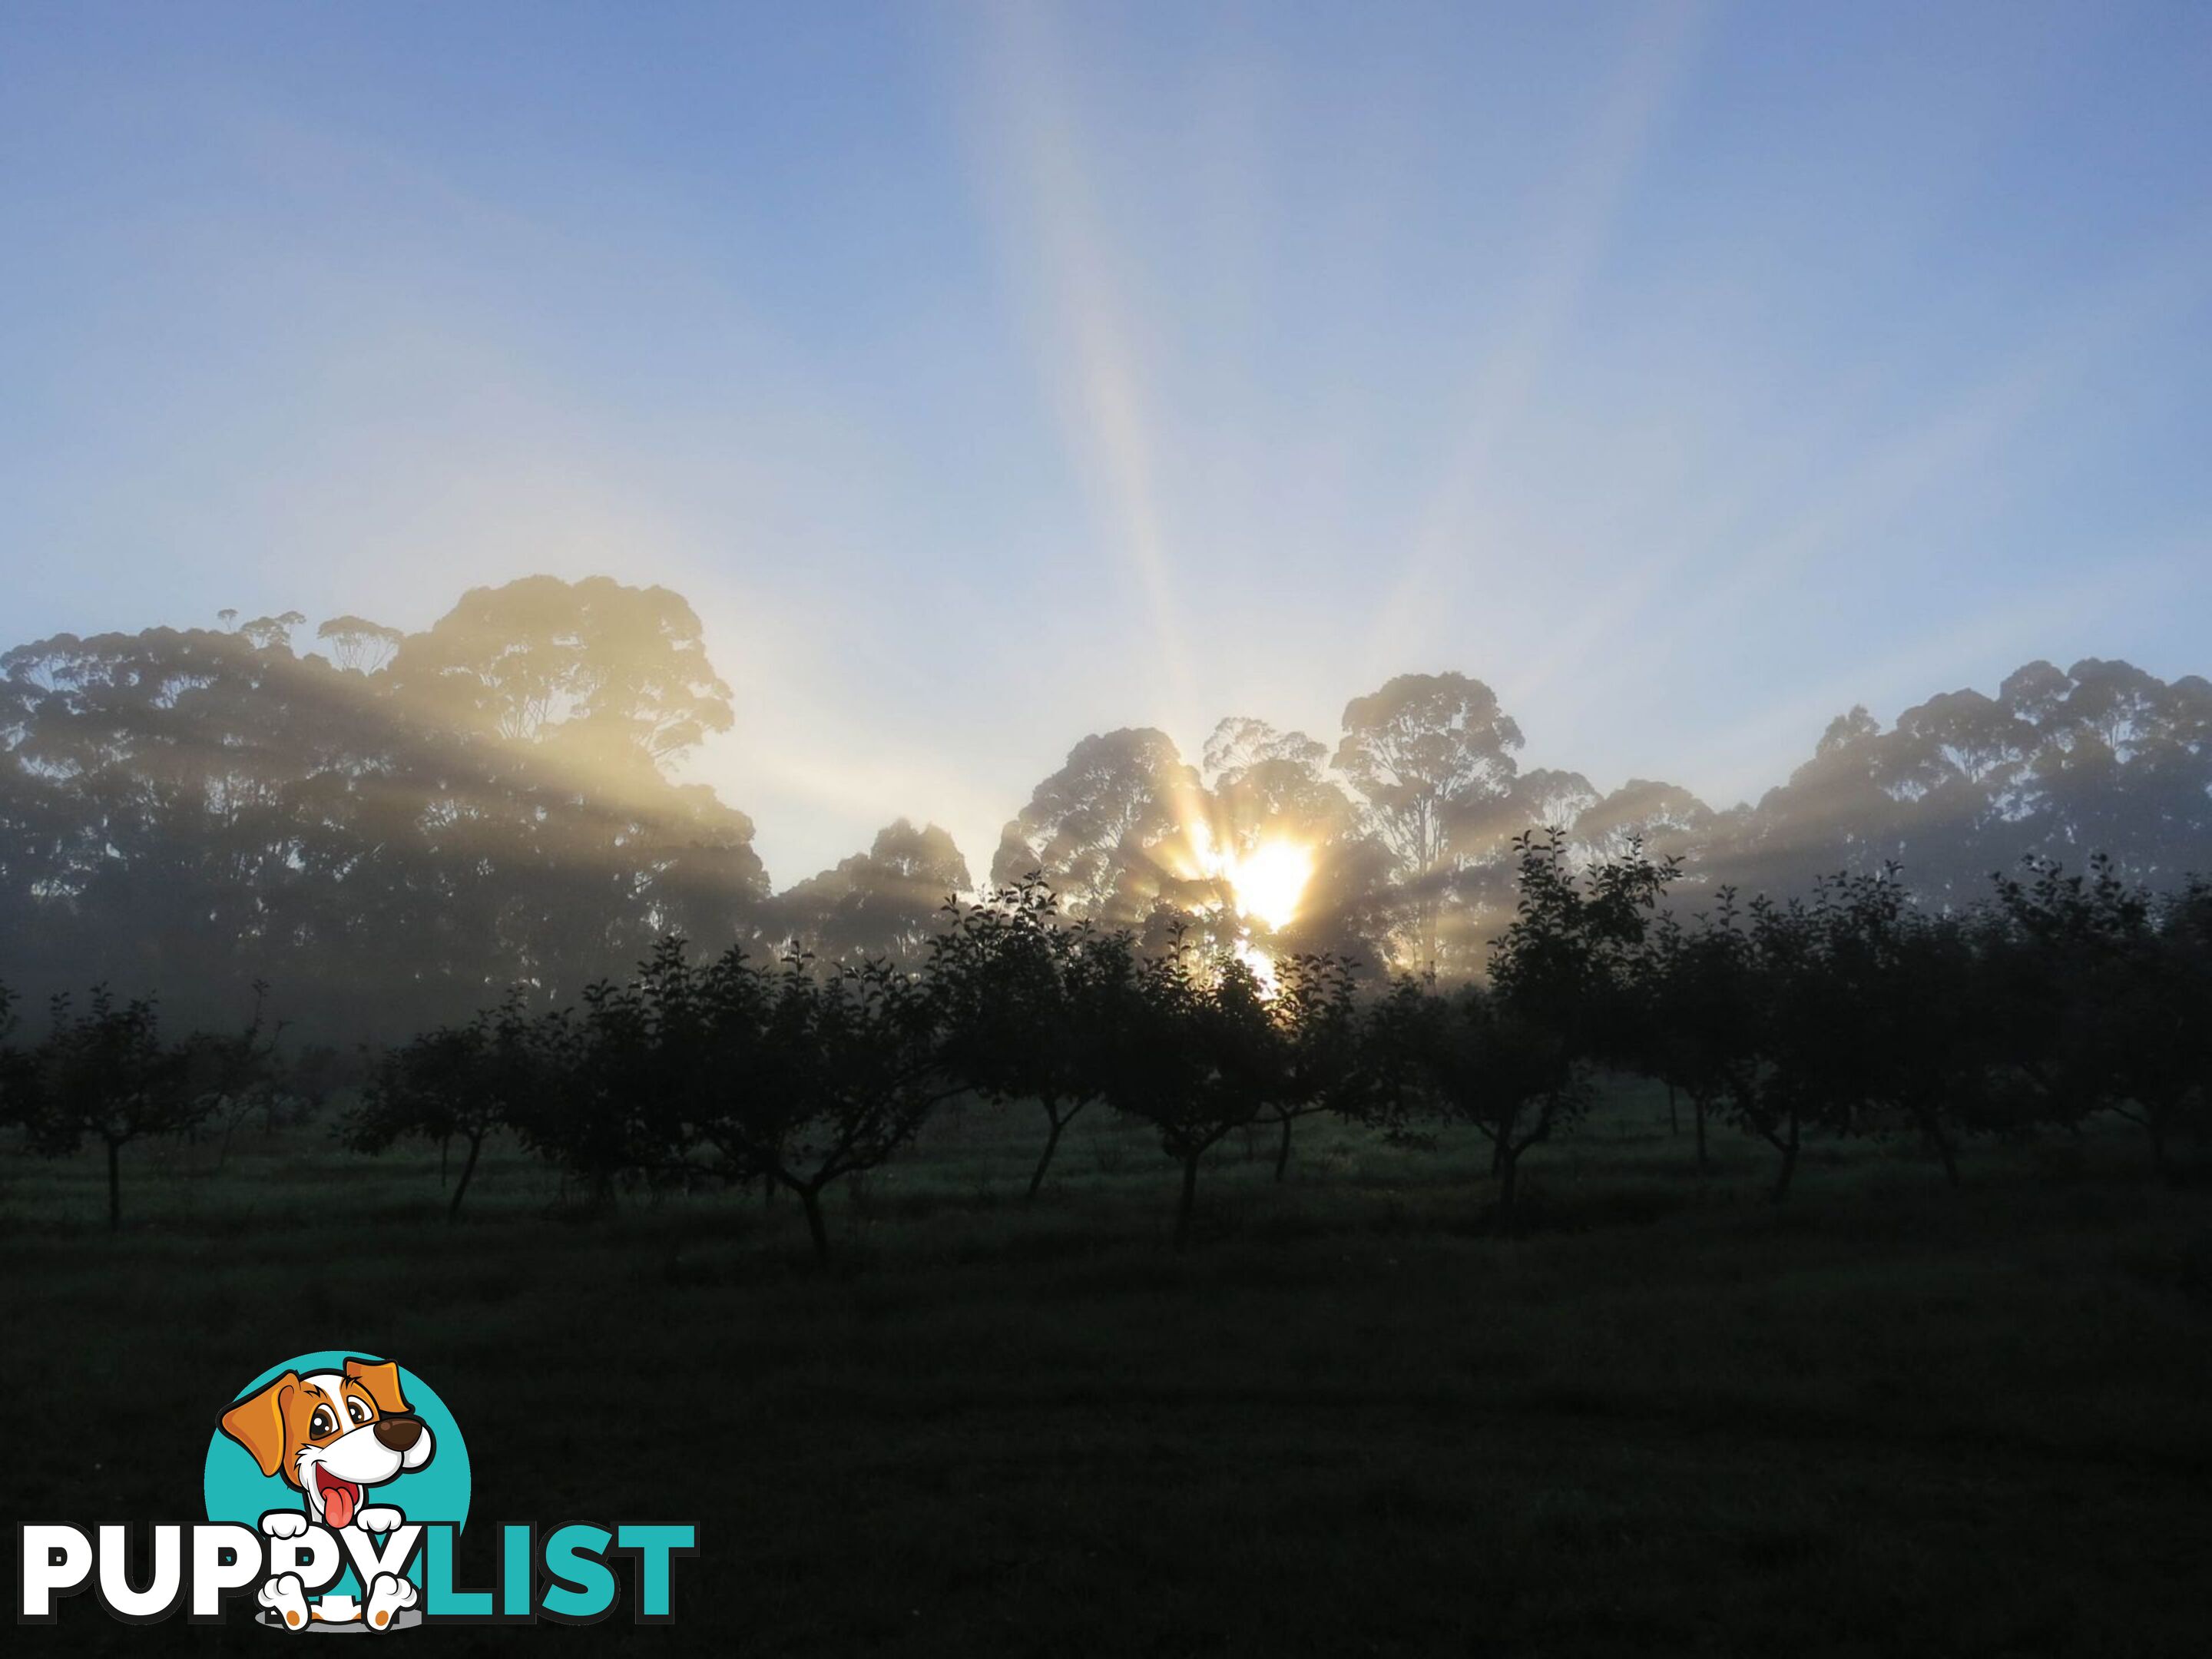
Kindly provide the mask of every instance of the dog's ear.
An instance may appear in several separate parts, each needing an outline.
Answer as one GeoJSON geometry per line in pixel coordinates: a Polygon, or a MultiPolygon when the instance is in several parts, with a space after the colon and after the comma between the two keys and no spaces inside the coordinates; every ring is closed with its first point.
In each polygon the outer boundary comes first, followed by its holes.
{"type": "Polygon", "coordinates": [[[283,1410],[290,1395],[300,1384],[296,1372],[288,1370],[251,1396],[234,1404],[220,1420],[222,1431],[250,1452],[264,1477],[283,1470],[287,1440],[283,1410]]]}
{"type": "Polygon", "coordinates": [[[383,1416],[404,1413],[409,1410],[400,1386],[398,1366],[392,1362],[371,1362],[350,1357],[345,1362],[344,1369],[347,1378],[362,1384],[383,1416]]]}

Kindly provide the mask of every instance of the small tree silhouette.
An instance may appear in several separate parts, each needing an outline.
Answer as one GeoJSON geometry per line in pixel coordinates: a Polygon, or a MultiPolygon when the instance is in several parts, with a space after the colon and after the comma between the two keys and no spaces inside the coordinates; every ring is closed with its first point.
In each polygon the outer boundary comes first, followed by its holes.
{"type": "Polygon", "coordinates": [[[2070,1121],[2101,1109],[2144,1130],[2158,1173],[2171,1176],[2172,1143],[2191,1115],[2203,1111],[2207,1011],[2212,1011],[2212,985],[2201,939],[2191,924],[2206,890],[2196,881],[2168,905],[2119,877],[2108,856],[2096,854],[2085,874],[2067,875],[2055,860],[2030,858],[2025,878],[1996,878],[1997,915],[1988,947],[2007,1024],[2007,1050],[2039,1097],[2042,1115],[2070,1121]]]}
{"type": "Polygon", "coordinates": [[[121,1215],[119,1158],[122,1147],[141,1139],[182,1133],[197,1126],[207,1114],[210,1097],[192,1086],[187,1049],[162,1043],[155,1004],[142,999],[118,1005],[105,985],[93,988],[84,1014],[72,1014],[66,995],[53,1000],[53,1029],[33,1060],[36,1079],[25,1117],[31,1149],[46,1157],[71,1155],[89,1138],[105,1147],[110,1230],[119,1228],[121,1215]]]}
{"type": "Polygon", "coordinates": [[[1410,976],[1401,978],[1374,1014],[1369,1034],[1377,1074],[1385,1080],[1377,1097],[1387,1128],[1401,1138],[1410,1136],[1418,1117],[1432,1116],[1474,1128],[1490,1144],[1498,1182],[1498,1220],[1501,1230],[1512,1224],[1522,1154],[1571,1127],[1589,1104],[1591,1091],[1558,1030],[1531,1020],[1486,988],[1471,984],[1445,994],[1410,976]]]}
{"type": "Polygon", "coordinates": [[[1279,1184],[1285,1180],[1291,1152],[1294,1123],[1302,1118],[1327,1113],[1353,1119],[1365,1115],[1373,1080],[1361,1038],[1354,963],[1324,951],[1279,957],[1273,964],[1275,984],[1267,1010],[1277,1033],[1279,1053],[1266,1099],[1267,1109],[1280,1127],[1273,1177],[1279,1184]]]}
{"type": "Polygon", "coordinates": [[[1878,874],[1841,874],[1821,881],[1807,913],[1815,933],[1826,1016],[1821,1029],[1825,1087],[1848,1129],[1862,1101],[1908,1122],[1938,1155],[1950,1186],[1960,1185],[1959,1148],[1963,1133],[1986,1122],[1993,1097],[1991,1069],[1999,1045],[1972,931],[1960,918],[1932,915],[1917,908],[1893,863],[1878,874]]]}
{"type": "Polygon", "coordinates": [[[1427,981],[1403,975],[1373,1018],[1369,1035],[1377,1101],[1388,1125],[1404,1134],[1409,1113],[1426,1110],[1476,1128],[1492,1147],[1499,1226],[1513,1224],[1522,1156],[1577,1122],[1592,1099],[1589,1068],[1599,1060],[1633,1054],[1640,1030],[1634,966],[1644,948],[1654,908],[1676,871],[1673,860],[1654,863],[1632,838],[1626,853],[1577,872],[1562,831],[1516,836],[1518,895],[1515,920],[1492,947],[1490,983],[1442,995],[1427,981]]]}
{"type": "Polygon", "coordinates": [[[260,980],[252,985],[253,1002],[250,1020],[241,1031],[233,1034],[193,1032],[182,1045],[188,1085],[204,1101],[206,1115],[219,1119],[223,1131],[216,1167],[222,1169],[238,1126],[258,1110],[266,1120],[274,1116],[274,1103],[283,1088],[283,1073],[276,1059],[276,1043],[283,1028],[281,1021],[264,1035],[264,1006],[269,987],[260,980]]]}
{"type": "Polygon", "coordinates": [[[1127,933],[1095,942],[1102,969],[1088,1050],[1099,1057],[1108,1098],[1116,1109],[1152,1126],[1183,1175],[1173,1236],[1177,1250],[1186,1248],[1191,1234],[1200,1164],[1206,1152],[1235,1129],[1270,1120],[1283,1126],[1277,1177],[1287,1159],[1291,1123],[1297,1117],[1324,1109],[1358,1115],[1370,1080],[1359,1040],[1349,966],[1328,954],[1285,957],[1274,963],[1276,984],[1271,992],[1247,962],[1218,949],[1194,945],[1180,927],[1171,930],[1166,951],[1138,962],[1127,933]]]}
{"type": "Polygon", "coordinates": [[[720,1091],[703,1103],[696,1131],[720,1156],[720,1169],[727,1179],[762,1178],[795,1193],[802,1204],[817,1261],[828,1261],[831,1249],[821,1197],[831,1182],[878,1168],[913,1139],[935,1107],[963,1089],[941,1053],[938,1001],[921,977],[880,960],[817,972],[811,957],[793,951],[775,969],[755,969],[733,951],[708,975],[702,1053],[720,1080],[720,1091]]]}
{"type": "Polygon", "coordinates": [[[353,1150],[376,1154],[406,1136],[422,1136],[446,1145],[457,1136],[466,1143],[464,1166],[448,1203],[448,1220],[457,1219],[485,1142],[495,1130],[532,1121],[550,1077],[545,1043],[515,991],[495,1009],[483,1012],[465,1024],[435,1029],[383,1055],[372,1072],[362,1099],[341,1124],[340,1139],[353,1150]]]}
{"type": "Polygon", "coordinates": [[[1039,872],[971,905],[947,903],[950,923],[934,939],[929,978],[943,1013],[945,1065],[969,1087],[992,1101],[1036,1100],[1047,1117],[1047,1135],[1026,1188],[1029,1200],[1037,1197],[1067,1125],[1104,1091],[1101,1005],[1124,960],[1085,922],[1069,925],[1039,872]]]}

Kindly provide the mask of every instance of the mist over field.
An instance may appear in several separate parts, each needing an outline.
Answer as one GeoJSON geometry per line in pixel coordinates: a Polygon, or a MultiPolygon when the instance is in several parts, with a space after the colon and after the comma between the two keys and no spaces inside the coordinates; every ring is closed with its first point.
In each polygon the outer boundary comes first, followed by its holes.
{"type": "Polygon", "coordinates": [[[311,1634],[755,1655],[2200,1655],[2212,1646],[2212,9],[2174,2],[1375,3],[275,4],[94,0],[0,10],[0,1442],[21,1650],[138,1652],[168,1620],[228,1651],[311,1634]],[[243,1528],[204,1575],[163,1540],[202,1519],[243,1528]],[[624,1528],[661,1528],[668,1618],[624,1528]]]}
{"type": "Polygon", "coordinates": [[[671,590],[538,576],[471,592],[418,635],[362,617],[224,617],[218,627],[40,640],[0,655],[1,976],[36,998],[104,980],[201,1020],[244,1014],[258,980],[282,984],[284,1017],[325,1042],[390,1036],[521,988],[546,1006],[631,969],[665,932],[702,945],[920,961],[949,900],[1041,875],[1073,915],[1148,934],[1199,922],[1274,952],[1330,950],[1376,978],[1406,971],[1474,978],[1511,908],[1514,837],[1557,829],[1584,861],[1641,848],[1680,865],[1670,903],[1697,910],[1723,886],[1788,898],[1838,872],[1897,868],[1923,905],[1964,908],[2029,859],[2110,858],[2119,876],[2166,891],[2212,865],[2212,684],[2195,675],[2168,683],[2122,661],[2024,664],[1994,687],[1931,695],[1885,725],[1857,705],[1834,716],[1807,757],[1756,799],[1717,810],[1679,785],[1638,776],[1602,793],[1562,757],[1536,757],[1490,686],[1464,673],[1399,674],[1346,704],[1338,727],[1316,738],[1247,714],[1223,718],[1193,756],[1158,729],[1126,726],[1085,736],[1006,817],[992,848],[961,847],[941,825],[891,815],[869,843],[817,873],[775,886],[756,851],[754,819],[685,771],[686,757],[739,719],[690,605],[671,590]]]}

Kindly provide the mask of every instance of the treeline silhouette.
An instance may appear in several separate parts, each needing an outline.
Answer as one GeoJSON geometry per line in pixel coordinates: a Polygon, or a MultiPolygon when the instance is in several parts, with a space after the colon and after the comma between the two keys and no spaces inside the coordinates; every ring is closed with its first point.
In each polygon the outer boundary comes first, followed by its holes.
{"type": "Polygon", "coordinates": [[[207,1024],[245,1006],[258,978],[283,985],[288,1017],[332,1041],[398,1033],[453,1017],[514,983],[574,991],[641,956],[664,929],[725,937],[745,928],[768,890],[746,819],[702,787],[672,783],[667,763],[732,720],[726,687],[712,673],[690,607],[664,589],[537,578],[471,592],[431,629],[409,636],[353,617],[321,623],[316,652],[295,652],[299,613],[209,629],[48,639],[7,652],[0,666],[0,973],[37,993],[104,981],[150,994],[207,1024]]]}
{"type": "MultiPolygon", "coordinates": [[[[1687,920],[1662,906],[1680,866],[1637,844],[1592,861],[1559,830],[1516,837],[1514,915],[1491,947],[1486,978],[1454,987],[1409,973],[1364,991],[1348,962],[1324,952],[1265,958],[1181,932],[1151,950],[1136,932],[1068,917],[1040,874],[973,902],[951,901],[920,964],[693,951],[667,933],[630,977],[594,984],[575,1006],[534,1012],[520,994],[383,1053],[338,1129],[348,1146],[370,1153],[416,1136],[464,1148],[450,1209],[458,1215],[488,1137],[509,1133],[601,1202],[624,1190],[753,1187],[796,1196],[817,1255],[830,1254],[824,1194],[898,1156],[946,1102],[964,1095],[1042,1108],[1036,1198],[1067,1124],[1098,1104],[1148,1126],[1182,1176],[1173,1237],[1188,1242],[1204,1157],[1238,1129],[1274,1131],[1280,1180],[1298,1120],[1325,1113],[1420,1146],[1444,1125],[1474,1130],[1492,1146],[1496,1226],[1513,1225],[1522,1159],[1573,1131],[1609,1073],[1640,1073],[1688,1098],[1703,1164],[1710,1118],[1772,1148],[1772,1199],[1784,1199],[1808,1137],[1909,1137],[1925,1144],[1954,1185],[1974,1139],[2072,1132],[2106,1113],[2140,1126],[2160,1176],[2196,1166],[2212,1117],[2212,885],[2194,878],[2167,896],[2124,880],[2101,854],[2075,875],[2046,861],[1997,881],[1988,902],[1948,913],[1914,902],[1892,870],[1826,878],[1808,897],[1739,902],[1732,890],[1687,920]]],[[[135,1139],[224,1127],[300,1089],[258,1015],[240,1035],[163,1041],[153,1008],[95,993],[82,1014],[63,1005],[43,1042],[0,1047],[0,1108],[41,1154],[105,1146],[112,1225],[120,1218],[118,1153],[135,1139]]]]}
{"type": "MultiPolygon", "coordinates": [[[[353,616],[308,626],[301,613],[25,644],[0,655],[0,974],[32,1000],[100,982],[160,999],[172,1018],[207,1027],[234,1024],[261,980],[278,985],[292,1029],[344,1048],[458,1020],[516,987],[520,1008],[544,1012],[629,969],[665,933],[772,958],[790,941],[824,957],[926,959],[946,892],[970,890],[971,867],[944,830],[899,819],[836,867],[773,893],[744,813],[676,777],[676,763],[735,717],[690,605],[665,589],[537,577],[471,592],[430,628],[410,635],[353,616]]],[[[2020,668],[1991,696],[1966,690],[1929,698],[1884,730],[1861,708],[1837,718],[1803,767],[1758,802],[1717,811],[1678,786],[1638,779],[1602,793],[1576,771],[1522,766],[1520,727],[1482,682],[1455,673],[1404,675],[1348,704],[1334,745],[1248,717],[1222,720],[1193,765],[1163,732],[1133,728],[1085,737],[1007,825],[983,875],[997,888],[1039,871],[1066,910],[1158,951],[1174,934],[1471,980],[1513,917],[1516,836],[1560,825],[1576,861],[1604,860],[1634,843],[1679,865],[1669,907],[1711,908],[1722,887],[1806,898],[1831,872],[1874,877],[1899,861],[1927,905],[1963,907],[1985,892],[1988,872],[2104,851],[2120,878],[2173,891],[2187,870],[2212,868],[2212,685],[2095,659],[2020,668]],[[1293,916],[1278,927],[1237,909],[1237,861],[1276,842],[1312,859],[1293,916]]]]}

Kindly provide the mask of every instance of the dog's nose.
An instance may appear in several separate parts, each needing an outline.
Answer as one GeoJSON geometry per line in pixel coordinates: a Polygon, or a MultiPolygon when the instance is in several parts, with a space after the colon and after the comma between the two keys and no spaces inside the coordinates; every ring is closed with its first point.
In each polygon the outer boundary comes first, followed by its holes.
{"type": "Polygon", "coordinates": [[[380,1444],[394,1451],[404,1452],[414,1445],[420,1437],[423,1425],[413,1417],[391,1417],[379,1420],[374,1426],[375,1437],[380,1444]]]}

